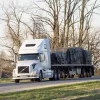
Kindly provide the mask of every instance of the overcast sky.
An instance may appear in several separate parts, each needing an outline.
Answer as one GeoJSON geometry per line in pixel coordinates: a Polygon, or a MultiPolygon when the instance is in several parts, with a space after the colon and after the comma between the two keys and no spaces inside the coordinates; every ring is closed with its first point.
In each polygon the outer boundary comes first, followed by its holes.
{"type": "MultiPolygon", "coordinates": [[[[94,14],[93,18],[92,19],[92,27],[96,28],[100,28],[100,15],[94,14]]],[[[24,6],[29,4],[27,3],[32,0],[0,0],[0,4],[2,2],[4,2],[5,5],[8,5],[10,1],[16,1],[20,3],[20,4],[24,6]]],[[[4,26],[3,22],[0,21],[0,37],[3,35],[4,31],[4,26]]],[[[0,16],[2,16],[2,12],[1,14],[2,11],[0,9],[0,16]]],[[[97,4],[100,4],[100,0],[98,0],[97,4]]],[[[98,13],[100,13],[100,10],[97,10],[99,11],[95,11],[98,13]]],[[[90,0],[93,1],[95,0],[90,0]]]]}

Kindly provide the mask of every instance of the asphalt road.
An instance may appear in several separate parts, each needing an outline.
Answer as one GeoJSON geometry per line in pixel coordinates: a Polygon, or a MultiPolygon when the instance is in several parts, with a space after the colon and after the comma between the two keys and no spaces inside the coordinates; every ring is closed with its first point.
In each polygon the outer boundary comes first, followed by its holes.
{"type": "Polygon", "coordinates": [[[49,87],[62,85],[69,84],[73,84],[85,82],[96,81],[100,81],[100,76],[92,76],[94,77],[86,78],[79,78],[67,79],[56,81],[51,81],[45,80],[41,82],[26,82],[14,83],[10,83],[0,84],[0,94],[3,93],[13,92],[26,90],[35,89],[49,87]]]}

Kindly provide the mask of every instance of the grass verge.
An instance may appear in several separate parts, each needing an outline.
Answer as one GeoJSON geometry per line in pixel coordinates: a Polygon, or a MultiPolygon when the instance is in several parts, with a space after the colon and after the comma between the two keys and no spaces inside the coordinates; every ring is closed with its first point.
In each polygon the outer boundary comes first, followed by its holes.
{"type": "Polygon", "coordinates": [[[0,78],[0,83],[5,83],[14,82],[11,78],[0,78]]]}
{"type": "MultiPolygon", "coordinates": [[[[11,78],[1,78],[0,81],[0,83],[10,83],[15,81],[11,78]]],[[[30,82],[30,80],[21,80],[21,82],[30,82]]]]}
{"type": "Polygon", "coordinates": [[[37,89],[33,90],[25,91],[10,93],[0,94],[0,100],[100,100],[100,81],[98,81],[94,82],[82,83],[80,84],[68,85],[53,87],[41,89],[37,89]]]}

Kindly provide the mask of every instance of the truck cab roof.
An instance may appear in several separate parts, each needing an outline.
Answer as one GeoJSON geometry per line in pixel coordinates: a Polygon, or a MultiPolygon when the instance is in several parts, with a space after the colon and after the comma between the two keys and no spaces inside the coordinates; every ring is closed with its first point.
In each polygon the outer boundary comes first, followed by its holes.
{"type": "Polygon", "coordinates": [[[49,40],[47,39],[36,39],[32,40],[25,40],[22,44],[19,51],[19,54],[23,54],[32,53],[39,53],[46,50],[46,51],[49,50],[50,50],[49,40]]]}

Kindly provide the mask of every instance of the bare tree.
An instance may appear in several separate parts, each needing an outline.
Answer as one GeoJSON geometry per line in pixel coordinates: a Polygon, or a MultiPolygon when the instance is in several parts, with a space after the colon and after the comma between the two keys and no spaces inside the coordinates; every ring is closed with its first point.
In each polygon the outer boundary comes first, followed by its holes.
{"type": "Polygon", "coordinates": [[[33,8],[29,9],[26,7],[24,8],[14,4],[15,3],[10,4],[8,8],[2,7],[4,6],[1,7],[3,12],[4,12],[4,17],[2,18],[0,18],[2,20],[6,23],[6,28],[5,33],[6,35],[4,43],[0,44],[2,46],[6,47],[8,52],[14,56],[17,53],[22,42],[24,38],[28,39],[28,36],[31,36],[33,39],[38,38],[45,38],[49,37],[51,41],[51,47],[54,48],[64,47],[67,48],[73,46],[71,47],[75,47],[76,46],[85,48],[91,51],[94,56],[95,60],[94,65],[97,62],[99,62],[99,58],[97,55],[98,49],[99,39],[95,38],[95,36],[98,37],[98,34],[95,35],[91,37],[91,22],[94,11],[97,7],[99,7],[100,6],[96,5],[97,0],[95,0],[93,5],[92,5],[89,10],[87,6],[90,1],[91,0],[43,0],[40,2],[46,6],[44,7],[40,5],[36,2],[32,3],[33,8]],[[28,18],[24,20],[24,16],[28,16],[28,18]],[[98,58],[98,60],[95,59],[98,58]]]}
{"type": "Polygon", "coordinates": [[[48,34],[47,33],[42,22],[40,21],[38,21],[40,20],[33,17],[32,18],[32,14],[31,16],[30,23],[32,24],[27,23],[23,21],[20,22],[25,26],[26,26],[29,31],[29,33],[32,37],[33,39],[37,38],[48,37],[46,35],[48,35],[50,37],[49,34],[48,34]]]}
{"type": "Polygon", "coordinates": [[[42,7],[41,7],[36,3],[34,3],[37,8],[35,8],[43,12],[45,14],[50,16],[42,16],[38,14],[34,15],[36,16],[44,23],[45,23],[49,26],[50,26],[53,32],[53,36],[54,34],[53,39],[54,37],[53,41],[53,45],[52,47],[54,48],[58,48],[60,44],[62,44],[65,48],[65,45],[68,46],[68,43],[69,39],[68,41],[69,35],[69,29],[71,25],[70,24],[72,16],[75,11],[76,7],[77,7],[79,2],[81,1],[77,0],[62,0],[64,1],[58,0],[43,0],[44,4],[45,6],[46,4],[47,9],[45,9],[42,7]],[[61,38],[60,37],[62,33],[62,39],[63,37],[62,41],[63,39],[62,43],[60,43],[61,38]],[[61,31],[63,28],[63,32],[62,30],[61,33],[60,34],[60,29],[61,31]]]}
{"type": "Polygon", "coordinates": [[[11,73],[12,72],[11,61],[13,60],[9,60],[9,58],[5,52],[1,51],[0,54],[0,79],[1,77],[3,72],[11,73]]]}

